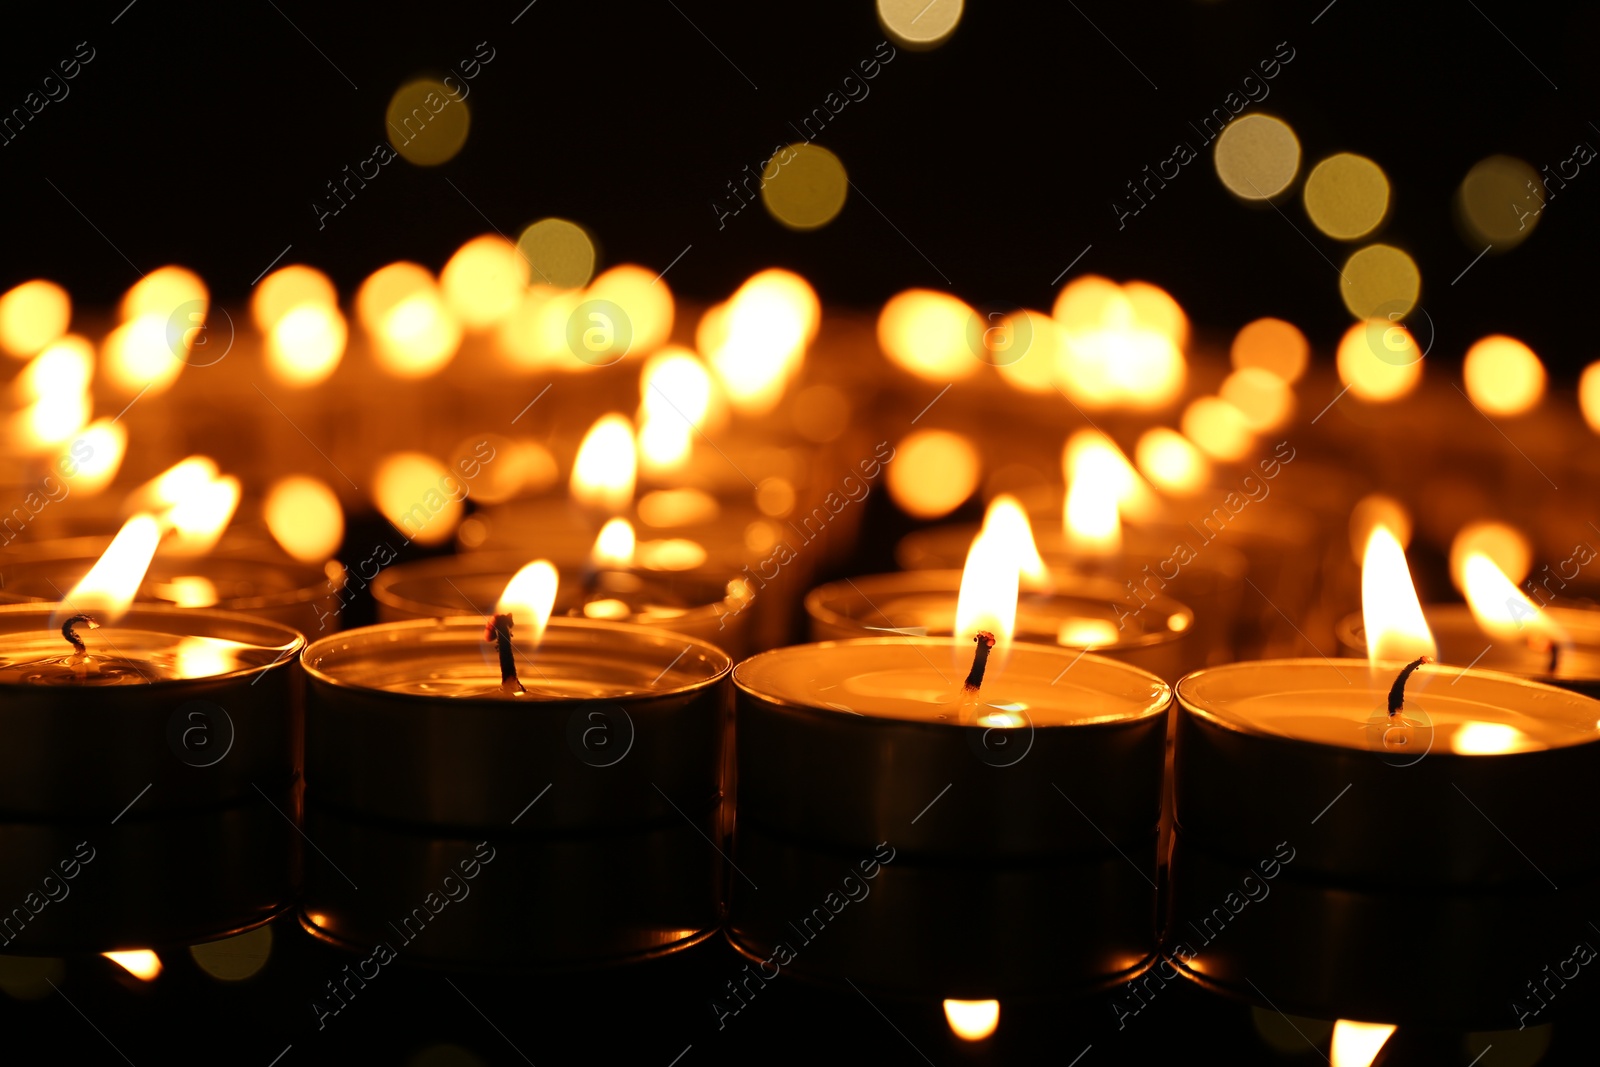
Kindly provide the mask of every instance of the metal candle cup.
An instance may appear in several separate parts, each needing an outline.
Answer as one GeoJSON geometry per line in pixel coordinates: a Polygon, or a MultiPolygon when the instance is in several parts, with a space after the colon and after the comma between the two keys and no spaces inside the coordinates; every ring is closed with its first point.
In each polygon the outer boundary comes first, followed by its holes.
{"type": "MultiPolygon", "coordinates": [[[[600,572],[587,582],[583,564],[560,563],[561,577],[554,609],[556,616],[582,616],[658,627],[713,643],[737,657],[746,650],[749,616],[745,612],[755,597],[746,581],[702,571],[630,571],[600,572]]],[[[530,560],[512,554],[474,553],[467,555],[426,560],[385,568],[372,583],[372,594],[377,605],[379,623],[467,614],[487,615],[512,576],[530,560]]]]}
{"type": "Polygon", "coordinates": [[[948,704],[963,682],[953,654],[971,655],[971,642],[894,636],[796,646],[754,656],[735,670],[738,814],[730,886],[730,935],[740,950],[763,959],[798,935],[791,929],[847,875],[860,880],[857,864],[887,846],[895,856],[841,931],[828,931],[826,947],[800,949],[793,973],[836,984],[857,973],[881,990],[944,996],[952,989],[1016,992],[1088,988],[1144,967],[1152,956],[1155,852],[1169,688],[1155,676],[1098,656],[1033,645],[1011,645],[1008,660],[985,679],[969,724],[948,704]],[[1096,936],[1042,942],[1037,933],[1080,905],[1109,909],[1096,936]],[[964,904],[985,902],[993,921],[967,923],[964,904]],[[938,964],[927,946],[936,944],[944,954],[938,964]]]}
{"type": "MultiPolygon", "coordinates": [[[[1076,650],[1086,649],[1173,681],[1203,662],[1191,638],[1196,617],[1188,607],[1166,596],[1152,597],[1143,613],[1127,614],[1121,598],[1125,590],[1113,580],[1053,573],[1061,592],[1023,591],[1018,600],[1016,639],[1021,642],[1053,645],[1076,650]]],[[[918,631],[933,637],[952,633],[962,573],[956,570],[924,570],[862,577],[820,586],[807,593],[805,604],[813,640],[835,640],[871,636],[886,629],[918,631]]]]}
{"type": "Polygon", "coordinates": [[[1166,946],[1191,977],[1246,999],[1259,1000],[1245,979],[1279,983],[1262,991],[1292,1011],[1484,1029],[1499,1025],[1532,958],[1583,935],[1579,915],[1594,904],[1600,849],[1590,797],[1600,758],[1600,701],[1497,672],[1424,666],[1408,679],[1399,723],[1389,717],[1386,699],[1399,664],[1370,679],[1365,660],[1286,660],[1243,663],[1196,672],[1178,683],[1175,795],[1177,828],[1166,946]],[[1257,918],[1233,928],[1228,922],[1247,907],[1257,918]]]}
{"type": "MultiPolygon", "coordinates": [[[[266,544],[225,541],[210,553],[197,557],[156,556],[137,594],[137,603],[180,603],[186,591],[184,579],[202,579],[215,594],[215,603],[203,605],[279,622],[308,634],[324,628],[324,617],[337,617],[338,595],[345,579],[344,567],[332,560],[321,566],[297,562],[266,544]]],[[[110,537],[83,537],[32,544],[9,551],[0,565],[0,603],[56,602],[88,572],[110,543],[110,537]]]]}
{"type": "Polygon", "coordinates": [[[305,640],[286,626],[248,616],[202,609],[135,606],[117,623],[86,632],[90,662],[81,668],[66,662],[72,650],[51,620],[57,605],[0,605],[0,815],[23,819],[112,818],[138,796],[140,816],[234,803],[289,784],[298,770],[299,669],[295,659],[305,640]]]}

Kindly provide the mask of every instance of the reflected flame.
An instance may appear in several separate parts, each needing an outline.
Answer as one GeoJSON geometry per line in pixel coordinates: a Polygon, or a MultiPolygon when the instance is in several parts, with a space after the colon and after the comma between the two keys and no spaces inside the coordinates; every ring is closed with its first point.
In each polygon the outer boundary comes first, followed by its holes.
{"type": "Polygon", "coordinates": [[[175,649],[178,675],[185,678],[215,677],[237,669],[236,646],[230,642],[200,636],[185,636],[180,639],[175,649]]]}
{"type": "Polygon", "coordinates": [[[943,1003],[944,1011],[950,1030],[963,1040],[973,1042],[981,1041],[992,1035],[997,1029],[1000,1011],[999,1000],[987,1000],[973,1001],[946,999],[943,1003]]]}
{"type": "Polygon", "coordinates": [[[139,514],[127,520],[100,558],[64,598],[51,617],[51,626],[58,626],[73,614],[84,612],[91,613],[102,626],[115,623],[127,613],[144,578],[161,538],[161,526],[151,515],[139,514]]]}
{"type": "Polygon", "coordinates": [[[1091,649],[1116,644],[1119,639],[1119,630],[1113,622],[1103,619],[1068,619],[1059,626],[1057,636],[1057,643],[1065,647],[1091,649]]]}
{"type": "Polygon", "coordinates": [[[1450,750],[1455,753],[1469,755],[1489,755],[1536,749],[1542,747],[1522,731],[1508,724],[1477,721],[1469,721],[1456,728],[1450,736],[1450,750]]]}
{"type": "Polygon", "coordinates": [[[1330,1067],[1370,1067],[1385,1043],[1397,1028],[1392,1025],[1357,1022],[1340,1018],[1334,1025],[1330,1055],[1330,1067]]]}
{"type": "Polygon", "coordinates": [[[571,496],[580,504],[613,514],[626,511],[632,502],[637,476],[637,463],[632,428],[623,415],[612,413],[598,419],[584,437],[576,457],[570,481],[571,496]]]}
{"type": "Polygon", "coordinates": [[[159,958],[153,950],[126,950],[102,953],[103,957],[117,964],[134,976],[146,982],[152,981],[158,977],[163,969],[159,958]]]}
{"type": "Polygon", "coordinates": [[[602,528],[593,547],[590,558],[591,565],[598,570],[626,570],[632,566],[635,552],[635,532],[626,518],[611,518],[602,528]]]}
{"type": "Polygon", "coordinates": [[[548,560],[537,560],[524,566],[510,579],[494,607],[497,614],[512,614],[517,644],[527,648],[537,647],[547,626],[554,603],[559,582],[557,569],[548,560]]]}
{"type": "Polygon", "coordinates": [[[1154,427],[1143,434],[1136,445],[1135,456],[1138,470],[1157,487],[1170,494],[1178,496],[1192,496],[1204,488],[1210,478],[1210,464],[1206,457],[1184,436],[1166,427],[1154,427]]]}
{"type": "Polygon", "coordinates": [[[1015,629],[1020,575],[1016,546],[1003,532],[981,531],[969,549],[959,590],[954,623],[955,657],[958,662],[971,659],[970,642],[980,630],[994,633],[996,642],[991,658],[996,664],[1004,662],[1015,629]]]}
{"type": "Polygon", "coordinates": [[[982,531],[986,534],[991,534],[1012,547],[1027,589],[1049,589],[1052,584],[1051,575],[1038,550],[1029,519],[1020,502],[1010,494],[1001,494],[991,502],[984,517],[982,531]]]}
{"type": "Polygon", "coordinates": [[[1437,647],[1423,614],[1400,543],[1387,527],[1380,525],[1374,528],[1368,540],[1362,564],[1362,613],[1367,643],[1369,664],[1407,662],[1421,656],[1436,657],[1437,647]]]}
{"type": "Polygon", "coordinates": [[[707,550],[697,542],[682,538],[668,538],[636,543],[635,558],[640,566],[647,569],[673,571],[690,570],[703,566],[708,558],[707,550]]]}
{"type": "Polygon", "coordinates": [[[338,497],[324,482],[307,476],[296,475],[280,479],[269,488],[263,507],[264,519],[272,536],[289,555],[303,563],[321,563],[332,558],[343,540],[344,520],[338,497]]]}
{"type": "Polygon", "coordinates": [[[1091,428],[1075,432],[1068,440],[1063,450],[1063,470],[1065,479],[1070,485],[1082,473],[1104,482],[1110,487],[1121,513],[1136,521],[1146,521],[1158,518],[1162,510],[1160,499],[1117,445],[1103,432],[1091,428]]]}
{"type": "Polygon", "coordinates": [[[160,599],[168,601],[180,607],[206,607],[215,605],[219,598],[215,584],[207,577],[196,575],[174,576],[170,582],[151,584],[150,593],[160,599]]]}
{"type": "Polygon", "coordinates": [[[1547,649],[1552,644],[1567,644],[1569,639],[1565,631],[1536,606],[1505,574],[1487,554],[1471,551],[1462,562],[1462,590],[1473,616],[1485,633],[1499,640],[1525,640],[1533,647],[1547,649]]]}

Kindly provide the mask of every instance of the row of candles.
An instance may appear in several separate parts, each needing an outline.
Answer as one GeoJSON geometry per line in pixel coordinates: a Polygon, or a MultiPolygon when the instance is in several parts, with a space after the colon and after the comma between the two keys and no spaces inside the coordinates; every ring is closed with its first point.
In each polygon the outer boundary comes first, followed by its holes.
{"type": "MultiPolygon", "coordinates": [[[[307,927],[343,945],[364,946],[470,849],[460,831],[511,833],[519,870],[628,871],[658,899],[612,893],[580,909],[579,935],[485,921],[430,949],[441,963],[560,965],[649,955],[703,939],[727,897],[734,944],[766,967],[788,947],[796,975],[965,998],[1084,989],[1141,976],[1157,958],[1150,918],[1158,869],[1171,866],[1166,953],[1195,979],[1242,996],[1264,975],[1286,1004],[1399,1021],[1501,1021],[1512,997],[1484,991],[1568,932],[1524,921],[1421,996],[1388,951],[1392,893],[1438,894],[1462,930],[1548,904],[1536,882],[1589,871],[1586,847],[1548,813],[1578,811],[1600,724],[1594,657],[1592,611],[1518,589],[1531,563],[1513,531],[1466,531],[1455,555],[1471,612],[1419,607],[1404,566],[1405,509],[1370,498],[1355,510],[1365,619],[1338,628],[1346,650],[1371,660],[1233,661],[1240,649],[1271,647],[1241,607],[1251,586],[1283,613],[1312,610],[1295,501],[1258,523],[1250,481],[1199,525],[1154,521],[1231,471],[1269,486],[1299,457],[1291,443],[1260,445],[1288,423],[1305,342],[1267,325],[1235,347],[1241,366],[1174,429],[1148,429],[1130,461],[1104,432],[1083,431],[1064,448],[1065,492],[1036,477],[993,499],[981,527],[940,526],[907,536],[895,554],[907,572],[819,586],[802,598],[815,644],[785,647],[788,615],[818,567],[853,544],[865,494],[881,477],[907,512],[935,517],[953,510],[948,442],[907,435],[895,447],[829,431],[826,411],[796,415],[751,479],[752,450],[721,447],[752,427],[701,424],[718,391],[748,413],[826,406],[841,389],[819,382],[802,405],[799,362],[821,316],[813,297],[790,316],[776,376],[740,379],[790,280],[771,273],[701,319],[697,348],[655,354],[638,420],[600,418],[575,449],[570,495],[512,496],[553,482],[551,453],[464,523],[406,483],[383,510],[408,535],[457,536],[462,555],[412,564],[333,562],[339,507],[311,488],[264,517],[297,569],[267,544],[221,534],[241,498],[240,483],[200,457],[178,464],[123,499],[129,518],[98,563],[77,545],[33,544],[7,564],[5,596],[47,602],[6,608],[0,681],[11,691],[6,811],[33,820],[97,817],[135,799],[146,817],[238,804],[292,783],[299,762],[297,672],[306,672],[303,825],[345,863],[307,861],[301,899],[307,927]],[[1274,930],[1196,947],[1184,930],[1274,855],[1296,887],[1274,930]],[[784,928],[824,900],[841,864],[889,846],[870,905],[831,913],[847,927],[797,952],[784,928]],[[1337,931],[1345,955],[1310,977],[1280,945],[1337,931]],[[337,633],[341,589],[369,582],[382,625],[337,633]],[[933,940],[926,925],[954,893],[984,917],[933,940]],[[739,823],[728,872],[695,850],[725,832],[736,782],[739,823]],[[405,872],[379,906],[358,896],[362,865],[405,872]],[[837,488],[806,466],[827,445],[849,457],[837,488]],[[174,762],[172,714],[186,706],[204,728],[197,753],[181,719],[174,762]],[[662,487],[640,494],[636,449],[662,487]],[[1062,899],[1094,903],[1096,931],[1062,899]],[[222,719],[230,748],[210,764],[222,719]],[[1419,825],[1385,833],[1408,810],[1419,825]],[[725,702],[737,691],[731,744],[725,702]],[[932,476],[907,461],[931,454],[932,476]]],[[[1088,306],[1112,321],[1071,357],[1136,375],[1074,402],[1172,400],[1182,393],[1186,322],[1165,293],[1092,281],[1068,287],[1053,316],[1017,311],[981,347],[1010,387],[1038,390],[1040,361],[1005,355],[1015,337],[1065,331],[1088,306]]],[[[971,317],[919,293],[893,300],[877,324],[882,349],[901,364],[965,344],[971,317]]],[[[401,305],[435,283],[397,269],[373,277],[356,304],[379,353],[401,305]]],[[[330,293],[257,312],[270,352],[302,352],[271,332],[299,308],[338,314],[330,293]]],[[[123,916],[91,938],[179,937],[123,916]]],[[[212,933],[263,918],[267,892],[212,933]]],[[[517,337],[506,311],[471,323],[517,337]]],[[[500,301],[507,309],[555,299],[544,293],[500,301]]],[[[125,331],[155,310],[124,307],[125,331]]],[[[69,351],[53,338],[37,360],[69,351]]]]}

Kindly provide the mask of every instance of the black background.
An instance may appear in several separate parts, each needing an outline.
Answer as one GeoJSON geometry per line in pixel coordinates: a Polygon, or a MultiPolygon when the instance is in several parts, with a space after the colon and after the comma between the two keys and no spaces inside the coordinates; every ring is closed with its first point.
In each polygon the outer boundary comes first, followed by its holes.
{"type": "Polygon", "coordinates": [[[96,57],[0,154],[0,193],[7,219],[2,285],[41,275],[64,282],[81,305],[109,304],[142,271],[173,261],[198,269],[221,301],[236,301],[279,251],[328,271],[347,295],[367,272],[400,257],[438,268],[464,239],[494,227],[509,234],[547,214],[578,220],[598,238],[604,265],[627,261],[672,268],[667,280],[681,296],[718,300],[756,269],[775,264],[803,271],[828,305],[870,308],[905,286],[947,288],[973,303],[1002,300],[1049,309],[1060,273],[1089,245],[1074,271],[1150,279],[1172,290],[1201,326],[1227,331],[1262,313],[1291,317],[1325,354],[1347,323],[1334,268],[1352,249],[1315,232],[1296,193],[1273,208],[1240,205],[1221,186],[1191,127],[1284,42],[1294,51],[1259,108],[1289,121],[1303,142],[1302,174],[1326,154],[1349,149],[1377,160],[1395,187],[1382,238],[1411,251],[1423,271],[1422,303],[1439,334],[1436,357],[1455,361],[1476,336],[1501,329],[1528,340],[1566,379],[1597,355],[1584,327],[1600,187],[1585,167],[1545,209],[1534,234],[1516,250],[1487,256],[1452,285],[1482,247],[1457,232],[1451,198],[1470,165],[1498,151],[1553,169],[1581,140],[1600,145],[1593,52],[1600,20],[1592,5],[1531,5],[1485,0],[1401,6],[1369,0],[972,3],[953,38],[933,52],[900,51],[817,138],[843,160],[855,186],[840,217],[819,232],[790,233],[756,208],[719,222],[713,203],[746,165],[757,168],[884,38],[870,1],[759,5],[718,0],[538,0],[534,3],[340,5],[260,0],[228,5],[119,0],[14,13],[0,45],[0,109],[9,112],[86,39],[96,57]],[[428,169],[397,160],[320,230],[313,204],[328,182],[373,153],[390,93],[412,75],[448,72],[482,43],[495,53],[470,86],[471,136],[454,161],[428,169]],[[1120,231],[1112,200],[1183,138],[1202,154],[1120,231]]]}

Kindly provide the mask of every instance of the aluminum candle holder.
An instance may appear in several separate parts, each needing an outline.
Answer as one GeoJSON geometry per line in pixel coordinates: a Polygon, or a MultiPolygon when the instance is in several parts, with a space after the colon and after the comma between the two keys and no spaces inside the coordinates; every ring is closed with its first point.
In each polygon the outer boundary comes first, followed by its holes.
{"type": "Polygon", "coordinates": [[[1600,852],[1591,786],[1600,770],[1600,701],[1498,672],[1422,666],[1395,695],[1398,664],[1373,677],[1365,660],[1284,660],[1237,664],[1189,674],[1178,686],[1175,793],[1176,824],[1165,949],[1191,977],[1225,992],[1316,1015],[1490,1030],[1515,1021],[1508,1008],[1545,963],[1569,954],[1595,904],[1600,852]]]}
{"type": "Polygon", "coordinates": [[[961,676],[937,666],[964,649],[950,639],[892,637],[796,646],[752,657],[735,670],[738,812],[730,887],[730,936],[745,954],[766,961],[783,945],[796,953],[792,973],[832,984],[854,976],[887,993],[946,996],[959,989],[976,996],[1087,989],[1138,971],[1152,959],[1155,851],[1169,688],[1155,676],[1098,656],[1017,644],[1002,668],[986,681],[970,724],[945,701],[961,676]],[[834,914],[867,884],[841,928],[817,938],[795,930],[816,906],[834,914]],[[1104,920],[1090,932],[1070,928],[1086,908],[1104,920]]]}
{"type": "Polygon", "coordinates": [[[527,691],[509,694],[479,617],[391,623],[348,631],[308,647],[307,820],[313,838],[340,842],[338,871],[309,864],[301,917],[321,936],[366,951],[392,940],[408,909],[468,883],[462,865],[480,846],[504,856],[491,864],[495,890],[458,907],[410,956],[440,966],[545,970],[610,963],[687,947],[714,931],[717,919],[720,826],[730,658],[709,644],[666,631],[628,624],[555,618],[518,665],[527,691]],[[376,893],[354,889],[382,884],[376,893]]]}
{"type": "MultiPolygon", "coordinates": [[[[1193,639],[1196,615],[1186,606],[1167,596],[1152,597],[1140,610],[1128,608],[1122,600],[1125,590],[1115,581],[1054,573],[1061,592],[1023,591],[1018,600],[1016,640],[1090,651],[1150,672],[1173,683],[1189,670],[1204,664],[1203,656],[1193,639]]],[[[804,602],[814,641],[874,636],[889,628],[946,637],[952,631],[963,572],[923,570],[861,577],[819,586],[808,593],[804,602]]]]}

